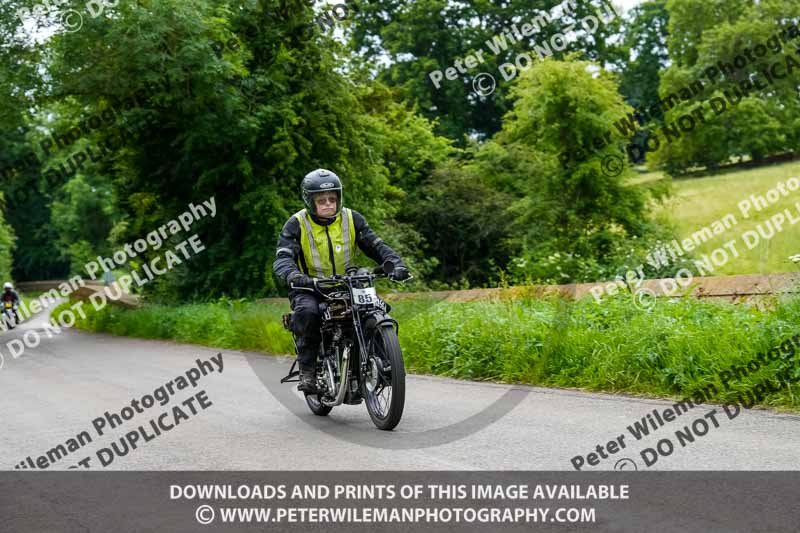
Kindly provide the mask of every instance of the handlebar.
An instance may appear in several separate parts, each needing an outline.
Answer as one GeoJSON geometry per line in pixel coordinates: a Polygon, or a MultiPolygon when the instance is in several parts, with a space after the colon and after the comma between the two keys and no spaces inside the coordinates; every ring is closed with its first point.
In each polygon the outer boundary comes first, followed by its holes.
{"type": "MultiPolygon", "coordinates": [[[[356,270],[353,274],[335,275],[323,278],[314,278],[314,288],[306,287],[292,287],[295,289],[312,291],[313,292],[321,292],[318,288],[330,288],[323,285],[330,283],[344,282],[347,279],[364,279],[372,277],[379,277],[383,278],[388,277],[395,270],[395,264],[387,260],[381,265],[371,270],[364,268],[351,267],[347,270],[356,270]],[[358,274],[360,270],[366,271],[366,273],[358,274]]],[[[406,279],[412,279],[414,276],[410,276],[406,279]]]]}
{"type": "Polygon", "coordinates": [[[377,275],[383,274],[387,275],[391,274],[394,270],[396,266],[392,262],[387,260],[381,265],[377,267],[372,272],[377,275]]]}

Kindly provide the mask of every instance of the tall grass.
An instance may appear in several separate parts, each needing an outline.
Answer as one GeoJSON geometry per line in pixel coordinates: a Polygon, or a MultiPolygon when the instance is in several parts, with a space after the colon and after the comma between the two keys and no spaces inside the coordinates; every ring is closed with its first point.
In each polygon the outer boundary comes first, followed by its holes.
{"type": "MultiPolygon", "coordinates": [[[[77,321],[76,327],[92,331],[112,333],[116,335],[158,339],[165,339],[216,347],[277,353],[293,353],[294,347],[291,335],[281,326],[281,314],[287,310],[275,305],[261,305],[250,302],[223,300],[213,303],[176,306],[152,305],[130,311],[110,304],[98,312],[91,305],[84,306],[86,319],[77,321]]],[[[63,304],[54,311],[54,315],[70,304],[63,304]]]]}
{"type": "MultiPolygon", "coordinates": [[[[743,364],[800,332],[800,299],[776,300],[770,310],[761,311],[753,307],[691,299],[660,299],[651,311],[643,311],[633,306],[629,297],[618,295],[598,305],[590,298],[572,303],[557,299],[526,299],[495,302],[447,303],[435,300],[395,301],[392,314],[400,323],[400,338],[408,371],[467,379],[520,383],[622,393],[674,397],[689,396],[713,382],[720,386],[719,373],[735,365],[743,364]]],[[[225,301],[216,303],[179,306],[151,306],[129,311],[109,306],[100,312],[90,311],[86,320],[79,323],[80,328],[132,336],[180,341],[218,347],[277,353],[293,353],[292,336],[281,327],[280,316],[289,306],[225,301]]],[[[764,398],[761,404],[798,409],[798,386],[793,383],[764,398]]],[[[769,369],[745,377],[731,389],[750,387],[773,371],[769,369]]],[[[791,359],[795,378],[800,379],[799,354],[791,359]]],[[[718,387],[717,401],[732,398],[723,385],[718,387]]]]}

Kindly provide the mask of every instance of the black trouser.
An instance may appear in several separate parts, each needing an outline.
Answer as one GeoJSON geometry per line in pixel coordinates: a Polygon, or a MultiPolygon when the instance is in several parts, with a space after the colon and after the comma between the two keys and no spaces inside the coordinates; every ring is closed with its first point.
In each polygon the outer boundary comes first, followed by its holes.
{"type": "Polygon", "coordinates": [[[321,313],[319,307],[319,300],[313,293],[305,291],[290,291],[289,297],[292,311],[292,329],[295,337],[298,353],[297,359],[300,364],[312,365],[316,362],[321,340],[321,313]]]}
{"type": "MultiPolygon", "coordinates": [[[[19,326],[20,321],[18,313],[16,309],[15,308],[12,312],[13,316],[13,322],[8,325],[15,328],[18,324],[19,326]]],[[[6,317],[5,312],[3,316],[4,321],[6,321],[6,317]]]]}

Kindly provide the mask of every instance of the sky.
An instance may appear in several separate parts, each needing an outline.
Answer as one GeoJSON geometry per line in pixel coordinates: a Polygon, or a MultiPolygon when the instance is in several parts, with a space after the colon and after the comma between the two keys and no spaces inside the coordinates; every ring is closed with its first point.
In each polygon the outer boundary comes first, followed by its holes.
{"type": "Polygon", "coordinates": [[[613,0],[613,4],[617,5],[621,4],[625,12],[629,10],[642,2],[642,0],[613,0]]]}

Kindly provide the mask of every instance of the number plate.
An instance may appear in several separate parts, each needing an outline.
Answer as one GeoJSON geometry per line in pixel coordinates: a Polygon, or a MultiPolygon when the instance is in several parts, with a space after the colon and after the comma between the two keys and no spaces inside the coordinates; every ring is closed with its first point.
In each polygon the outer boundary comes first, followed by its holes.
{"type": "Polygon", "coordinates": [[[378,299],[375,288],[373,287],[366,288],[354,288],[352,289],[354,304],[372,304],[377,303],[378,299]]]}

